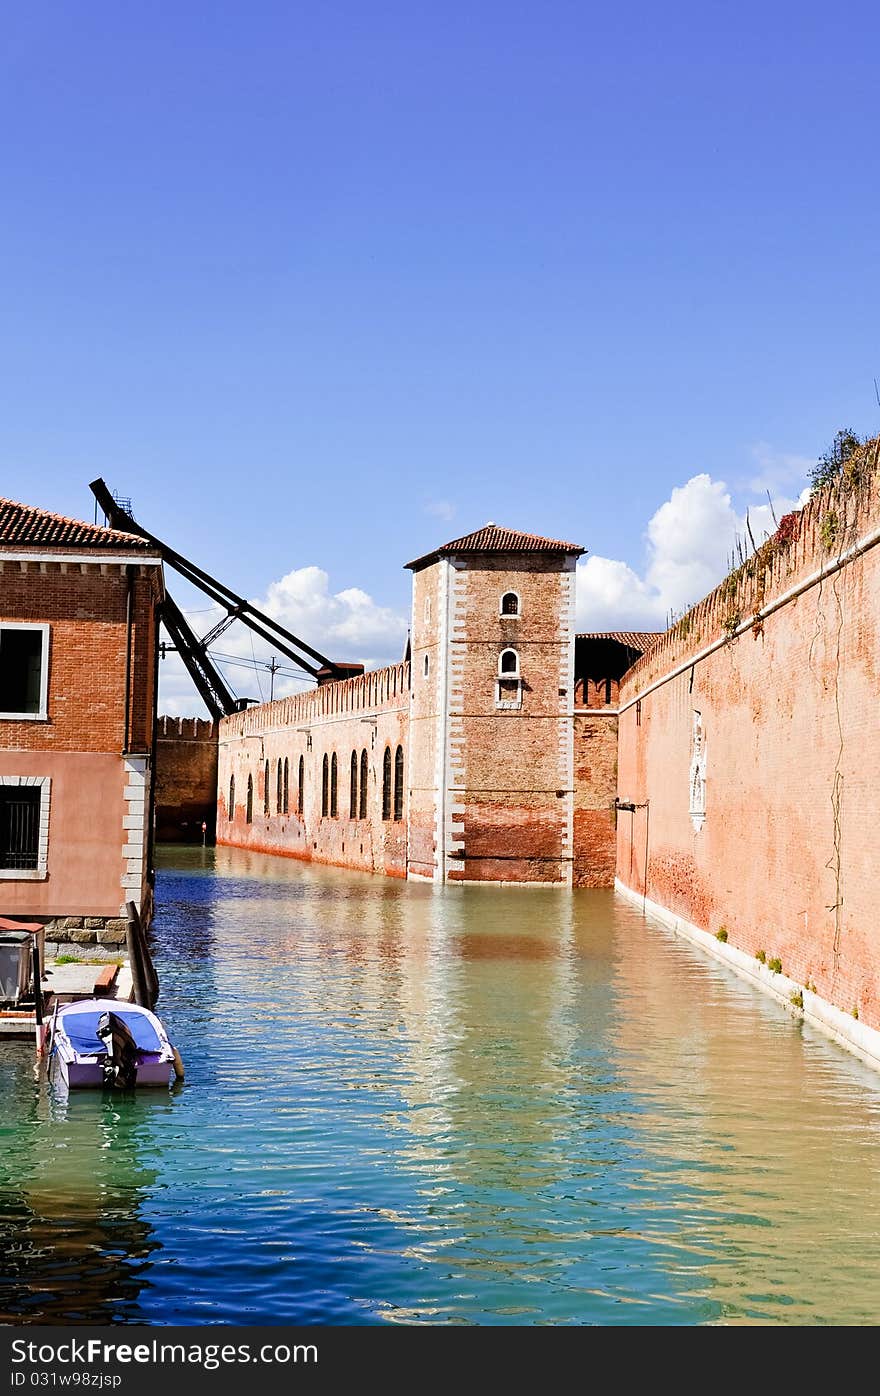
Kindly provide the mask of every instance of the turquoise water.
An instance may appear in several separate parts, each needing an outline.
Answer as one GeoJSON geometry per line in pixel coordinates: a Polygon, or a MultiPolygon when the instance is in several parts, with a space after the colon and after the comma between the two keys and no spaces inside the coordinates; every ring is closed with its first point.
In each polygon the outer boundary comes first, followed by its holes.
{"type": "Polygon", "coordinates": [[[84,1093],[65,1101],[35,1079],[30,1045],[0,1045],[0,1317],[29,1322],[264,1323],[874,1323],[880,1313],[880,1079],[718,966],[605,893],[417,886],[228,850],[168,850],[160,877],[157,937],[162,1013],[187,1063],[184,1089],[122,1099],[84,1093]]]}

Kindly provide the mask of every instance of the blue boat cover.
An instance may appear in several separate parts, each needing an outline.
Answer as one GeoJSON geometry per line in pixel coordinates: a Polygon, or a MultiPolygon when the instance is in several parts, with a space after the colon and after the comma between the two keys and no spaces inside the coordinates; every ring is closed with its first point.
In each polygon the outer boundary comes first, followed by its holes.
{"type": "Polygon", "coordinates": [[[144,1052],[156,1053],[161,1051],[162,1044],[151,1021],[135,1011],[109,1005],[106,1010],[73,1013],[64,1013],[59,1019],[58,1028],[66,1034],[76,1052],[85,1055],[105,1054],[106,1047],[95,1031],[104,1012],[111,1011],[124,1021],[131,1033],[138,1048],[144,1052]]]}

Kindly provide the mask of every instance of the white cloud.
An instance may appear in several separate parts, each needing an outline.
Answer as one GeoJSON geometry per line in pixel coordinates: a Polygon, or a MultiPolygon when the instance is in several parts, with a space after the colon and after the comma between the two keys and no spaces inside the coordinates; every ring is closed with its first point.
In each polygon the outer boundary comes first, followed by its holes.
{"type": "Polygon", "coordinates": [[[456,505],[447,499],[429,500],[424,506],[424,513],[448,522],[453,519],[457,511],[456,505]]]}
{"type": "MultiPolygon", "coordinates": [[[[331,593],[328,574],[316,566],[295,569],[269,585],[266,595],[253,603],[282,625],[333,659],[362,663],[369,669],[401,660],[408,627],[406,615],[378,604],[363,590],[351,587],[337,593],[331,593]]],[[[273,652],[239,622],[217,640],[212,649],[217,666],[237,695],[269,698],[271,677],[267,667],[273,652]],[[261,667],[254,671],[254,658],[261,667]]],[[[201,703],[180,658],[173,654],[162,661],[160,668],[160,711],[175,715],[201,712],[201,703]]],[[[289,673],[295,665],[283,656],[277,656],[281,668],[274,679],[274,696],[279,698],[306,686],[306,678],[289,673]]],[[[224,614],[219,608],[192,616],[193,628],[203,635],[224,614]]]]}
{"type": "Polygon", "coordinates": [[[743,501],[738,513],[726,484],[702,472],[674,489],[650,520],[646,531],[647,551],[643,577],[624,562],[593,555],[577,566],[577,623],[580,630],[665,628],[670,612],[680,613],[707,594],[727,572],[739,537],[750,550],[749,526],[757,547],[775,531],[774,512],[777,519],[803,503],[778,494],[769,502],[743,501]]]}
{"type": "Polygon", "coordinates": [[[808,477],[816,463],[815,459],[797,453],[781,452],[772,448],[767,442],[758,442],[750,449],[756,468],[756,473],[748,480],[748,489],[755,493],[776,493],[787,487],[808,477]]]}

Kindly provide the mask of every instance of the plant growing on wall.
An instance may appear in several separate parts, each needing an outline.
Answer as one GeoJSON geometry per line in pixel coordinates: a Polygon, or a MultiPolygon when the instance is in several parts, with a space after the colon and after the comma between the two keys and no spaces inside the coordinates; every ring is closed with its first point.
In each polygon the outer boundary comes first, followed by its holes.
{"type": "Polygon", "coordinates": [[[852,429],[847,427],[838,431],[831,446],[819,460],[810,473],[811,493],[815,494],[826,486],[844,478],[846,466],[864,443],[852,429]]]}

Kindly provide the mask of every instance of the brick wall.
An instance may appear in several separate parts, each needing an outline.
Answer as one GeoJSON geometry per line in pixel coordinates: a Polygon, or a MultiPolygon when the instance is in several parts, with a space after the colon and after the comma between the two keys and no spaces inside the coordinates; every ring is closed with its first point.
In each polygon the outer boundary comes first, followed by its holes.
{"type": "Polygon", "coordinates": [[[410,872],[456,881],[568,882],[571,875],[572,792],[573,618],[574,563],[569,556],[526,553],[500,556],[472,555],[440,560],[416,570],[414,577],[412,742],[414,755],[410,872]],[[520,706],[500,709],[496,700],[500,655],[508,648],[517,651],[521,681],[520,706]],[[508,591],[519,595],[519,614],[501,615],[501,598],[508,591]]]}
{"type": "Polygon", "coordinates": [[[186,842],[202,840],[202,823],[206,825],[205,838],[212,843],[215,836],[218,772],[218,731],[213,721],[194,718],[161,716],[158,720],[156,755],[156,836],[159,841],[186,842]]]}
{"type": "MultiPolygon", "coordinates": [[[[609,887],[613,885],[616,865],[616,827],[615,800],[617,793],[618,725],[615,713],[576,712],[574,718],[574,856],[573,885],[584,887],[609,887]]],[[[600,696],[604,699],[604,687],[600,696]]]]}
{"type": "Polygon", "coordinates": [[[818,494],[753,560],[703,601],[629,672],[622,683],[619,724],[619,792],[621,798],[650,806],[619,817],[617,869],[620,881],[713,934],[724,928],[730,945],[781,960],[784,972],[871,1026],[880,1027],[880,934],[876,922],[877,880],[876,830],[880,813],[880,745],[876,737],[880,641],[880,507],[876,442],[864,451],[841,485],[818,494]],[[691,815],[695,712],[699,715],[705,758],[705,819],[691,815]]]}
{"type": "Polygon", "coordinates": [[[254,708],[221,720],[219,733],[217,843],[402,877],[406,877],[407,841],[409,665],[400,664],[254,708]],[[393,788],[391,818],[382,818],[384,751],[391,751],[393,785],[396,748],[404,750],[402,818],[394,819],[393,788]],[[337,814],[322,814],[324,756],[328,760],[328,786],[334,754],[337,762],[337,814]],[[351,753],[357,756],[357,813],[351,816],[351,753]],[[367,777],[365,818],[360,817],[361,762],[366,752],[367,777]],[[285,759],[288,764],[288,799],[286,813],[283,800],[285,759]],[[303,808],[299,811],[299,763],[303,764],[303,808]],[[248,780],[252,789],[251,821],[247,819],[248,780]],[[278,800],[278,762],[281,766],[282,801],[278,800]],[[234,779],[234,809],[230,811],[230,784],[234,779]]]}
{"type": "Polygon", "coordinates": [[[8,869],[0,879],[0,905],[8,912],[49,918],[86,917],[119,930],[118,918],[130,898],[149,916],[151,900],[146,859],[150,814],[151,780],[149,765],[152,731],[156,606],[161,594],[161,568],[130,557],[95,554],[94,562],[57,561],[51,549],[44,560],[24,559],[23,550],[5,545],[0,556],[0,620],[49,625],[47,718],[29,721],[0,718],[0,776],[6,781],[24,777],[44,782],[48,793],[47,866],[36,870],[39,876],[14,877],[8,869]],[[130,702],[125,717],[128,575],[131,579],[130,702]]]}

